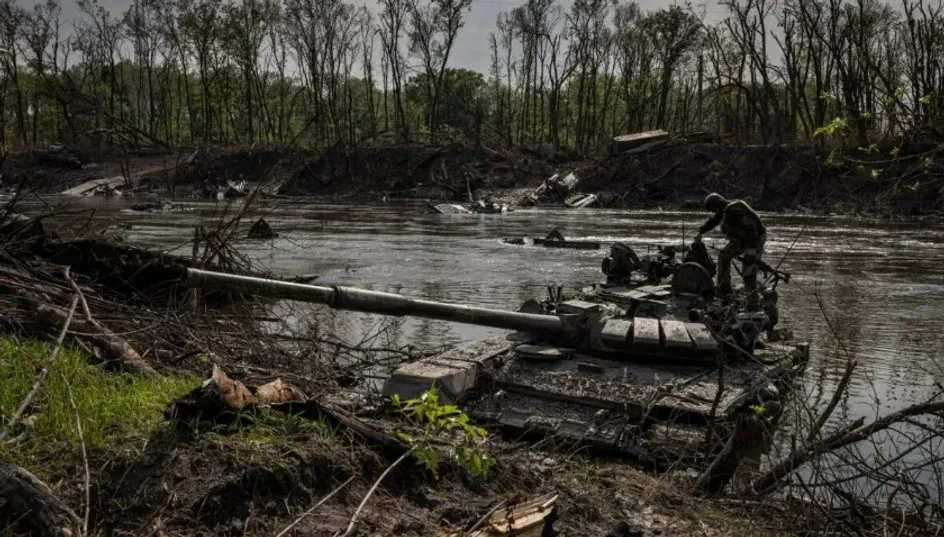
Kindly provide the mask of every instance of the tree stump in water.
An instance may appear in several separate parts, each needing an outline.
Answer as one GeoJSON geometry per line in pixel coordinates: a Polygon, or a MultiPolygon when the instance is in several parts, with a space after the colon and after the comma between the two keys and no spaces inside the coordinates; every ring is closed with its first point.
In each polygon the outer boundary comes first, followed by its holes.
{"type": "Polygon", "coordinates": [[[270,239],[275,238],[278,236],[264,219],[261,218],[255,222],[248,232],[248,237],[254,239],[270,239]]]}

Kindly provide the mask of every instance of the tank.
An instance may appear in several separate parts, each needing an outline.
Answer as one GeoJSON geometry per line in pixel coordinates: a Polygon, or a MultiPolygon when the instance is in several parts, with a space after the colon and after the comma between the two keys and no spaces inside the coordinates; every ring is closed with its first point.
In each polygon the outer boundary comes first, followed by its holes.
{"type": "Polygon", "coordinates": [[[435,385],[442,400],[459,404],[472,418],[520,438],[552,437],[657,465],[703,465],[717,442],[707,440],[731,434],[737,416],[761,411],[773,425],[794,378],[803,373],[809,358],[809,345],[791,341],[788,331],[779,330],[778,286],[784,274],[775,270],[763,287],[762,311],[743,311],[740,301],[715,297],[714,266],[706,252],[694,245],[682,255],[673,248],[658,248],[654,254],[640,256],[626,244],[615,244],[601,263],[605,280],[566,297],[561,288],[549,287],[545,300],[532,300],[513,311],[438,302],[342,286],[316,286],[188,268],[186,285],[323,304],[333,308],[396,316],[412,316],[507,329],[511,334],[453,347],[443,353],[401,366],[384,382],[383,393],[412,399],[435,385]]]}

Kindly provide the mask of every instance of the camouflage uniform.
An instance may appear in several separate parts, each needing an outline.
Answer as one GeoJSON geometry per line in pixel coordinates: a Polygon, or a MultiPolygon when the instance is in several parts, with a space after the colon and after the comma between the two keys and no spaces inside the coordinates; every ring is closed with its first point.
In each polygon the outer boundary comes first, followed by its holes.
{"type": "MultiPolygon", "coordinates": [[[[709,232],[720,224],[722,232],[729,241],[719,254],[718,261],[718,283],[723,292],[731,290],[731,263],[733,258],[742,255],[747,248],[756,249],[756,259],[762,259],[766,237],[766,228],[757,213],[746,203],[737,199],[727,203],[724,208],[709,218],[699,230],[700,235],[709,232]]],[[[747,306],[749,310],[758,310],[760,306],[757,278],[758,268],[753,265],[743,266],[742,275],[747,292],[747,306]]]]}

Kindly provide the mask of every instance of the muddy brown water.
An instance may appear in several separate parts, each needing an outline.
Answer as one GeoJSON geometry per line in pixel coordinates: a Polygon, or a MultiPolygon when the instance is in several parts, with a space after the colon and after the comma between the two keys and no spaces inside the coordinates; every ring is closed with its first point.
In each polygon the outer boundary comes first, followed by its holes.
{"type": "MultiPolygon", "coordinates": [[[[626,242],[642,253],[654,245],[681,244],[683,233],[689,238],[705,217],[703,213],[618,210],[520,210],[504,215],[426,215],[423,204],[335,205],[303,200],[281,200],[258,207],[255,214],[263,214],[280,236],[275,240],[242,242],[241,248],[278,275],[318,273],[322,284],[340,284],[401,293],[427,299],[514,310],[527,298],[544,298],[547,284],[559,284],[572,293],[601,280],[600,263],[612,241],[626,242]],[[503,244],[501,237],[541,237],[556,226],[567,238],[602,241],[600,251],[572,251],[503,244]]],[[[844,370],[843,347],[859,360],[861,371],[839,413],[869,418],[926,399],[944,379],[944,224],[904,223],[844,217],[767,214],[768,236],[766,259],[773,265],[788,253],[782,267],[795,277],[781,288],[781,326],[792,328],[797,338],[812,342],[813,359],[806,377],[811,398],[827,397],[844,370]],[[823,307],[832,327],[825,320],[823,307]]],[[[222,207],[221,203],[182,201],[188,210],[180,213],[135,213],[128,210],[130,200],[83,198],[67,200],[72,210],[86,211],[58,219],[55,224],[74,229],[92,219],[92,225],[121,224],[129,242],[189,255],[193,226],[214,224],[222,207]]],[[[501,330],[438,321],[400,319],[372,343],[429,345],[501,335],[501,330]]],[[[316,305],[311,311],[321,325],[354,343],[375,335],[382,324],[378,316],[349,312],[333,312],[316,305]]],[[[705,237],[709,245],[724,245],[717,232],[705,237]]]]}

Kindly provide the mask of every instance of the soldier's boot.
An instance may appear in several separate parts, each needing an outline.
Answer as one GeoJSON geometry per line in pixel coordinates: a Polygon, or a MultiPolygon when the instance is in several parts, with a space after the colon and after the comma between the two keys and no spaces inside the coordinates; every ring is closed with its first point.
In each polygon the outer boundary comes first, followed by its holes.
{"type": "Polygon", "coordinates": [[[758,288],[757,271],[756,267],[752,266],[744,267],[743,279],[746,298],[746,310],[750,312],[758,312],[762,311],[760,292],[758,288]]]}
{"type": "Polygon", "coordinates": [[[734,242],[730,242],[719,252],[718,259],[718,275],[719,293],[723,299],[729,299],[733,294],[733,288],[731,284],[731,265],[733,258],[738,251],[738,246],[734,242]]]}

